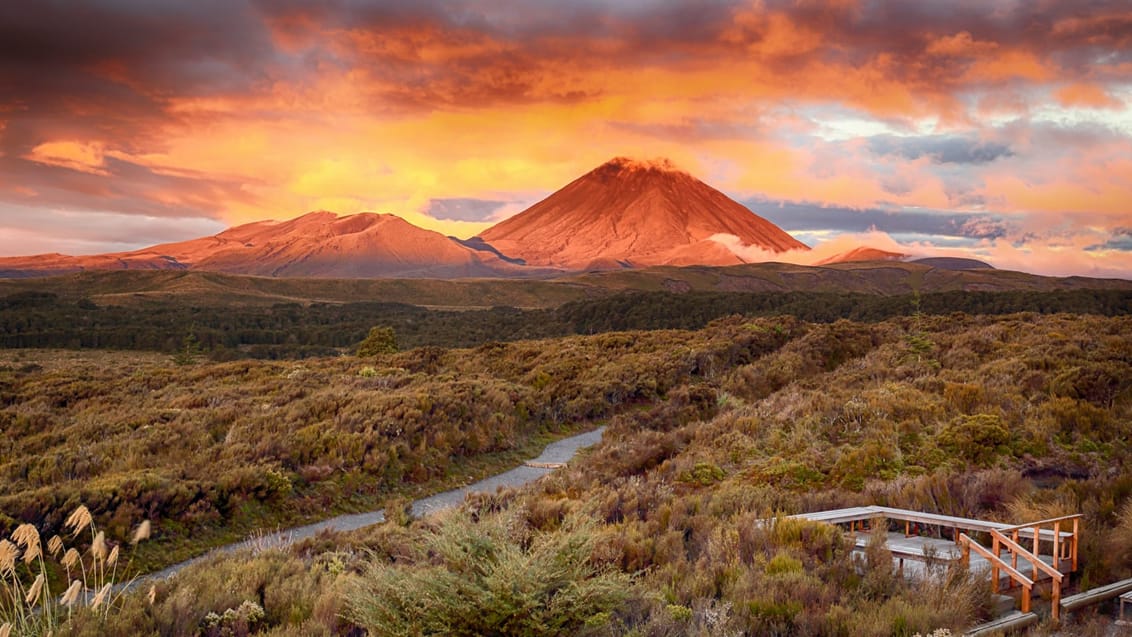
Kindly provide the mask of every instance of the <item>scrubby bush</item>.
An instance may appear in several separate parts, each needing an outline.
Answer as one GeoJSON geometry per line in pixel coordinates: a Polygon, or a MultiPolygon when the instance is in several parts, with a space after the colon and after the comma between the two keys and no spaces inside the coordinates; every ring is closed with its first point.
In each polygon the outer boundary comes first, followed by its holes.
{"type": "Polygon", "coordinates": [[[397,352],[397,346],[394,331],[392,327],[384,326],[375,326],[370,329],[366,337],[358,346],[356,350],[356,356],[363,358],[372,357],[397,352]]]}
{"type": "Polygon", "coordinates": [[[594,563],[592,557],[594,527],[579,518],[571,518],[556,533],[527,532],[517,516],[507,514],[482,517],[476,523],[459,511],[444,516],[434,527],[423,530],[410,556],[392,563],[375,559],[347,593],[347,616],[375,635],[441,634],[472,636],[485,635],[578,635],[604,628],[613,612],[625,601],[630,583],[625,575],[594,563]]]}

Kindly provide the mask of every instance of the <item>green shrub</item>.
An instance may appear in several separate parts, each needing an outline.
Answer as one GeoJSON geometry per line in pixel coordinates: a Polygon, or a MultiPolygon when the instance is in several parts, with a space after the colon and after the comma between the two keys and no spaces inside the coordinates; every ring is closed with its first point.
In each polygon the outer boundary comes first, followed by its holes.
{"type": "Polygon", "coordinates": [[[366,337],[357,347],[356,354],[359,357],[372,357],[384,354],[393,353],[397,351],[396,341],[394,331],[392,327],[376,326],[371,328],[366,337]]]}
{"type": "Polygon", "coordinates": [[[480,518],[478,524],[459,511],[446,514],[434,528],[421,530],[413,556],[405,563],[391,563],[374,559],[347,595],[347,616],[376,636],[422,634],[526,636],[579,634],[605,614],[618,608],[626,598],[630,582],[628,576],[594,564],[591,559],[594,537],[593,525],[571,516],[557,532],[529,534],[514,512],[480,518]]]}
{"type": "Polygon", "coordinates": [[[968,416],[960,416],[947,425],[937,438],[940,447],[966,461],[981,466],[990,466],[998,456],[1010,452],[1006,446],[1011,437],[1000,416],[991,414],[979,414],[968,416]]]}

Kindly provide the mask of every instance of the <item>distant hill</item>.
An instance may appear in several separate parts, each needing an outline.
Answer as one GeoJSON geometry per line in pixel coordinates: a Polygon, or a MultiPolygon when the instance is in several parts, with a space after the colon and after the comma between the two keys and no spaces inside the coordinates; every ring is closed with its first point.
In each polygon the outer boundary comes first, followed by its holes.
{"type": "Polygon", "coordinates": [[[885,261],[902,260],[906,255],[901,253],[893,252],[865,246],[861,246],[840,254],[819,261],[814,265],[827,265],[837,263],[843,263],[869,261],[885,261]]]}
{"type": "Polygon", "coordinates": [[[539,275],[546,270],[525,268],[507,261],[494,252],[473,249],[439,233],[417,227],[394,215],[365,213],[341,217],[331,212],[313,212],[285,222],[265,221],[236,226],[214,236],[156,246],[126,253],[73,257],[55,254],[26,257],[0,258],[0,276],[11,278],[93,270],[197,270],[274,277],[363,278],[384,277],[415,278],[423,277],[444,278],[539,275]]]}
{"type": "Polygon", "coordinates": [[[531,207],[482,233],[480,238],[504,254],[523,259],[527,264],[549,266],[572,270],[600,270],[659,265],[736,265],[745,261],[711,237],[718,234],[735,235],[743,244],[774,252],[809,249],[780,228],[665,160],[641,161],[617,157],[582,176],[531,207]]]}
{"type": "Polygon", "coordinates": [[[928,257],[914,260],[911,262],[931,267],[949,270],[995,269],[991,264],[975,259],[951,257],[928,257]]]}

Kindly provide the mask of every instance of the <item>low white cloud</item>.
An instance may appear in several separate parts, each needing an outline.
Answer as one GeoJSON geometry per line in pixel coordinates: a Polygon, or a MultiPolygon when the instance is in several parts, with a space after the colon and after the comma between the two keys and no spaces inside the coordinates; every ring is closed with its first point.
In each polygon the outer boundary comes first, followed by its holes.
{"type": "Polygon", "coordinates": [[[904,254],[911,258],[924,256],[923,246],[901,244],[886,233],[875,230],[863,233],[855,233],[839,234],[817,244],[810,250],[792,250],[784,252],[775,252],[756,246],[744,245],[737,236],[729,234],[713,234],[709,239],[726,247],[733,253],[748,262],[778,262],[805,265],[815,265],[863,247],[904,254]]]}

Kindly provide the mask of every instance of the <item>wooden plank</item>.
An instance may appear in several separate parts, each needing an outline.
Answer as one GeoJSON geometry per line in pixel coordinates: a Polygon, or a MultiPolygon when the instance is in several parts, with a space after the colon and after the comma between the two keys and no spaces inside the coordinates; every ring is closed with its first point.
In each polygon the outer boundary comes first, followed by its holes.
{"type": "MultiPolygon", "coordinates": [[[[891,553],[894,557],[912,559],[919,561],[927,561],[928,557],[923,546],[917,547],[907,547],[907,548],[886,543],[884,548],[891,553]]],[[[857,534],[854,539],[854,548],[859,549],[867,548],[870,539],[867,534],[857,534]]],[[[958,556],[954,554],[942,554],[937,552],[933,555],[933,559],[939,561],[952,561],[958,559],[958,556]]]]}
{"type": "Polygon", "coordinates": [[[1016,529],[1022,529],[1028,527],[1035,527],[1051,525],[1057,522],[1082,518],[1084,514],[1074,514],[1032,522],[1029,522],[1012,526],[1008,526],[999,530],[1006,531],[1016,529]]]}
{"type": "Polygon", "coordinates": [[[993,529],[998,529],[1002,524],[987,521],[914,511],[877,506],[870,508],[887,518],[898,520],[978,531],[988,532],[993,529]]]}
{"type": "Polygon", "coordinates": [[[964,633],[964,637],[980,637],[986,635],[993,635],[1008,631],[1029,627],[1037,624],[1040,618],[1034,613],[1023,613],[1015,611],[1015,612],[1005,616],[977,626],[964,633]]]}
{"type": "MultiPolygon", "coordinates": [[[[1022,537],[1033,538],[1033,523],[1028,523],[1022,526],[1014,526],[1003,523],[915,511],[879,506],[866,507],[890,519],[915,522],[982,532],[988,532],[992,530],[1006,531],[1019,529],[1022,537]]],[[[1040,534],[1043,540],[1052,540],[1054,536],[1053,530],[1042,530],[1040,534]]],[[[1066,531],[1060,533],[1060,537],[1067,538],[1073,536],[1071,532],[1066,531]]]]}
{"type": "Polygon", "coordinates": [[[1132,592],[1132,579],[1126,579],[1070,596],[1062,598],[1060,607],[1067,611],[1072,611],[1099,603],[1132,592]]]}

